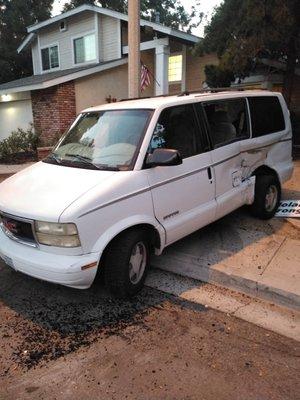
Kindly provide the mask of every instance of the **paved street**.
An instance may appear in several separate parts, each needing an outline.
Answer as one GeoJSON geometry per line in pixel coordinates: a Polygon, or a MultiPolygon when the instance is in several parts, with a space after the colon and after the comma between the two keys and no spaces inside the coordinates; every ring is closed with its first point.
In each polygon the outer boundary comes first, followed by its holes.
{"type": "Polygon", "coordinates": [[[45,283],[17,274],[1,265],[0,298],[0,399],[118,399],[248,399],[275,399],[294,400],[300,397],[300,343],[296,342],[220,312],[176,298],[148,288],[133,302],[119,302],[110,298],[101,287],[82,292],[75,291],[45,283]]]}

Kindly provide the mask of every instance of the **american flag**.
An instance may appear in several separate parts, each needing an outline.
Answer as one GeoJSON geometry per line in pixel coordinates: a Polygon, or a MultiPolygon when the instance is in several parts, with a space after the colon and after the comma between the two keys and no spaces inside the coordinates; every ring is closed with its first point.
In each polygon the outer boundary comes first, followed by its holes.
{"type": "Polygon", "coordinates": [[[150,85],[151,81],[151,74],[148,68],[143,63],[141,66],[141,92],[142,92],[150,85]]]}

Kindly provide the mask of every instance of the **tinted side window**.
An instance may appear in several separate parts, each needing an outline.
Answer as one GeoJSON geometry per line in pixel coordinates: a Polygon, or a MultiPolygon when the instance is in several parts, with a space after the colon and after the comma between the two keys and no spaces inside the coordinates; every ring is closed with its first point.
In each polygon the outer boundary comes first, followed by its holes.
{"type": "Polygon", "coordinates": [[[281,106],[278,98],[270,96],[263,96],[261,97],[250,97],[248,98],[250,110],[252,127],[252,136],[257,137],[268,134],[280,131],[285,129],[285,123],[283,114],[281,106]]]}
{"type": "Polygon", "coordinates": [[[192,105],[184,105],[182,106],[171,107],[162,111],[153,134],[150,145],[149,152],[151,152],[157,148],[166,148],[178,150],[183,158],[186,158],[198,154],[198,148],[197,142],[198,126],[195,117],[194,110],[192,105]]]}
{"type": "Polygon", "coordinates": [[[204,109],[209,127],[212,144],[214,148],[239,140],[244,139],[249,137],[248,121],[247,114],[246,103],[245,99],[231,99],[229,100],[224,100],[208,102],[203,104],[204,109]]]}

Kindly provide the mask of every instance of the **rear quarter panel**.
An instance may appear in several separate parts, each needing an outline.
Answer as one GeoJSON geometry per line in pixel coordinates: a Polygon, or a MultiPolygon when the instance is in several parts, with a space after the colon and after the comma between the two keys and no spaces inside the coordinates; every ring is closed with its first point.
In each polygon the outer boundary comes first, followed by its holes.
{"type": "Polygon", "coordinates": [[[281,184],[290,179],[293,171],[292,154],[292,132],[289,111],[281,94],[276,94],[279,100],[283,111],[285,122],[285,130],[255,138],[248,139],[241,142],[240,150],[242,155],[243,177],[249,177],[259,167],[265,165],[275,170],[281,183],[281,184]]]}

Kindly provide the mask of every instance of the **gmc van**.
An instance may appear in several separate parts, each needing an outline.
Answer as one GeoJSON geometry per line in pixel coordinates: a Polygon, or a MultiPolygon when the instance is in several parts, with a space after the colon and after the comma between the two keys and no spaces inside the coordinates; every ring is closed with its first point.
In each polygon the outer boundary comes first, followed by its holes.
{"type": "Polygon", "coordinates": [[[0,255],[7,265],[16,270],[37,278],[75,288],[85,289],[91,286],[98,271],[103,270],[105,281],[111,292],[120,297],[132,296],[142,288],[149,265],[149,258],[152,251],[159,255],[167,246],[244,205],[248,205],[254,215],[264,220],[273,217],[280,201],[281,185],[291,177],[293,169],[291,154],[292,134],[288,108],[281,94],[264,91],[227,92],[188,94],[127,101],[90,108],[81,113],[47,158],[4,181],[0,186],[0,255]]]}

